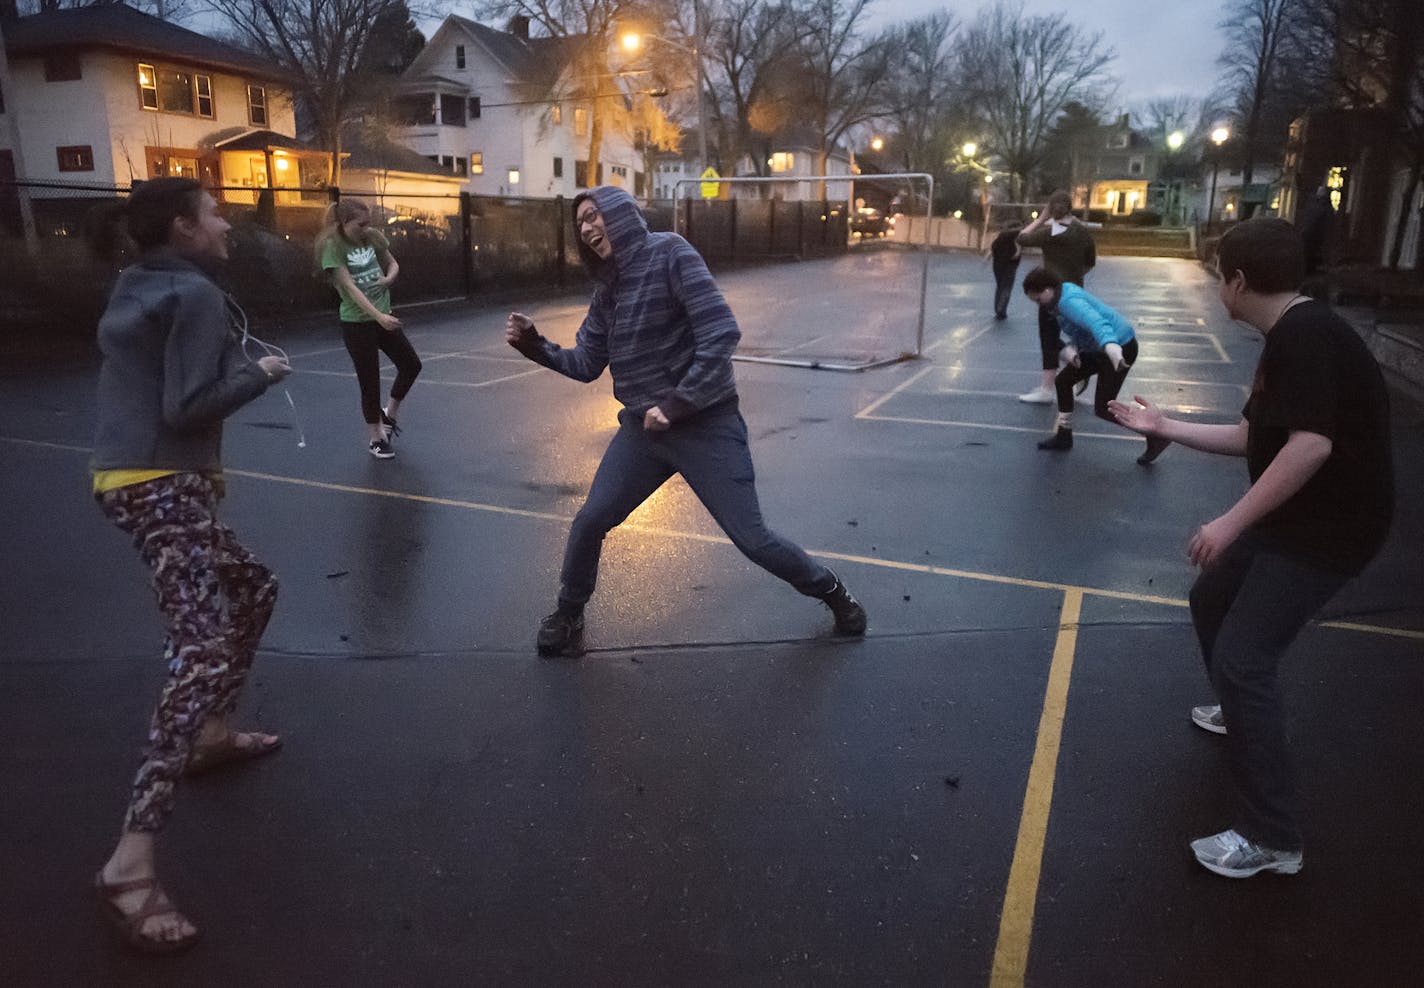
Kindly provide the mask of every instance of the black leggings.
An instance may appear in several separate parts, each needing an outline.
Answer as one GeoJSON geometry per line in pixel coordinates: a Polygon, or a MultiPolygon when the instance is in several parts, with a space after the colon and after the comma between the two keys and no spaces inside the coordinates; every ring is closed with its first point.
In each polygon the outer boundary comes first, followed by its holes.
{"type": "Polygon", "coordinates": [[[1060,336],[1056,313],[1051,307],[1039,305],[1038,310],[1038,328],[1043,370],[1054,371],[1059,367],[1059,354],[1063,346],[1060,336]]]}
{"type": "Polygon", "coordinates": [[[343,341],[350,356],[358,379],[363,417],[368,424],[376,424],[381,421],[379,352],[384,352],[395,366],[397,374],[391,388],[391,397],[398,401],[404,399],[422,368],[422,363],[402,329],[386,331],[373,321],[351,322],[341,321],[343,341]]]}
{"type": "Polygon", "coordinates": [[[1074,407],[1074,386],[1094,375],[1098,375],[1094,401],[1094,411],[1097,416],[1111,422],[1115,421],[1107,409],[1107,403],[1117,397],[1132,365],[1137,359],[1138,345],[1135,339],[1122,346],[1124,361],[1121,370],[1115,370],[1106,354],[1100,350],[1089,353],[1080,353],[1078,366],[1066,364],[1054,379],[1059,412],[1071,412],[1074,407]]]}

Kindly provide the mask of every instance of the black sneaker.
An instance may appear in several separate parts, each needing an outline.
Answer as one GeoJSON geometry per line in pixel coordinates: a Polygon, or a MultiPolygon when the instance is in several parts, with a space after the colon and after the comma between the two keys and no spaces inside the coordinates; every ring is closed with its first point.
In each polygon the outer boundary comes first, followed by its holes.
{"type": "Polygon", "coordinates": [[[394,458],[395,454],[388,440],[384,438],[371,440],[368,445],[368,450],[372,456],[378,459],[389,459],[394,458]]]}
{"type": "Polygon", "coordinates": [[[867,626],[867,616],[863,607],[848,591],[838,578],[832,573],[835,582],[831,590],[817,596],[830,608],[834,617],[836,634],[848,636],[863,636],[867,626]]]}
{"type": "Polygon", "coordinates": [[[381,412],[381,423],[385,430],[386,439],[389,441],[400,435],[401,431],[395,419],[391,418],[383,409],[381,412]]]}
{"type": "Polygon", "coordinates": [[[537,635],[536,644],[538,655],[545,657],[563,657],[576,658],[585,654],[584,631],[585,623],[582,614],[571,614],[561,611],[555,611],[540,622],[537,635]]]}
{"type": "Polygon", "coordinates": [[[1051,438],[1041,441],[1037,444],[1039,449],[1063,451],[1071,450],[1073,445],[1073,434],[1071,429],[1063,428],[1057,428],[1051,438]]]}
{"type": "Polygon", "coordinates": [[[1137,463],[1144,466],[1152,464],[1171,443],[1171,441],[1160,437],[1146,437],[1146,450],[1137,459],[1137,463]]]}

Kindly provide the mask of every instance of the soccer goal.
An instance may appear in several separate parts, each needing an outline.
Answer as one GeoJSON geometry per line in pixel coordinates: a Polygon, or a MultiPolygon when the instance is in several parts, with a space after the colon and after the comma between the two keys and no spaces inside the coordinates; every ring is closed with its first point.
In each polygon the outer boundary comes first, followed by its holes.
{"type": "Polygon", "coordinates": [[[682,179],[674,184],[674,230],[689,239],[713,264],[719,264],[718,280],[730,300],[743,334],[735,360],[826,370],[861,371],[920,357],[923,348],[930,249],[928,237],[911,252],[894,229],[914,214],[920,226],[927,226],[933,199],[933,176],[923,173],[872,175],[682,179]],[[798,261],[794,264],[756,263],[780,261],[798,261]]]}

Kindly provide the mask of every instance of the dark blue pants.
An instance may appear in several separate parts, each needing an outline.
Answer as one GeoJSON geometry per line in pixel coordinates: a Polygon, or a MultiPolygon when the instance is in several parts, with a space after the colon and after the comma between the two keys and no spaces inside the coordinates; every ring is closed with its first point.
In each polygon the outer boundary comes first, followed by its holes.
{"type": "Polygon", "coordinates": [[[1000,317],[1006,316],[1008,304],[1015,288],[1016,272],[1019,265],[1019,258],[1007,261],[993,260],[992,264],[996,285],[994,308],[995,314],[1000,317]]]}
{"type": "Polygon", "coordinates": [[[735,546],[748,558],[803,593],[812,596],[827,592],[835,585],[832,573],[798,546],[767,528],[761,515],[745,423],[738,410],[678,423],[662,433],[645,432],[641,417],[626,409],[619,412],[619,427],[598,468],[587,500],[576,516],[569,534],[561,576],[560,601],[582,605],[593,594],[604,537],[674,474],[679,472],[735,546]]]}
{"type": "Polygon", "coordinates": [[[1231,775],[1240,810],[1234,829],[1250,840],[1277,850],[1300,850],[1304,842],[1297,819],[1298,797],[1287,742],[1277,671],[1283,654],[1301,629],[1349,579],[1347,575],[1317,568],[1251,542],[1249,534],[1227,548],[1217,562],[1201,572],[1190,593],[1190,607],[1208,674],[1222,708],[1231,775]]]}

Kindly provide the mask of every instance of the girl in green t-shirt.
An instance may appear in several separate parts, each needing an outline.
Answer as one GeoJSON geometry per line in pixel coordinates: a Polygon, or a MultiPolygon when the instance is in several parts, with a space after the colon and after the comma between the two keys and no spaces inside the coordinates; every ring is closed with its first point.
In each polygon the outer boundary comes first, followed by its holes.
{"type": "Polygon", "coordinates": [[[391,313],[390,287],[400,270],[384,235],[372,228],[369,206],[357,199],[340,199],[328,208],[323,229],[316,240],[316,256],[319,267],[328,273],[341,299],[339,314],[344,343],[351,358],[360,386],[362,413],[367,426],[369,454],[381,460],[394,457],[391,439],[400,432],[396,422],[398,409],[423,366],[402,328],[402,322],[391,313]],[[397,368],[386,407],[380,406],[379,352],[384,352],[397,368]]]}

